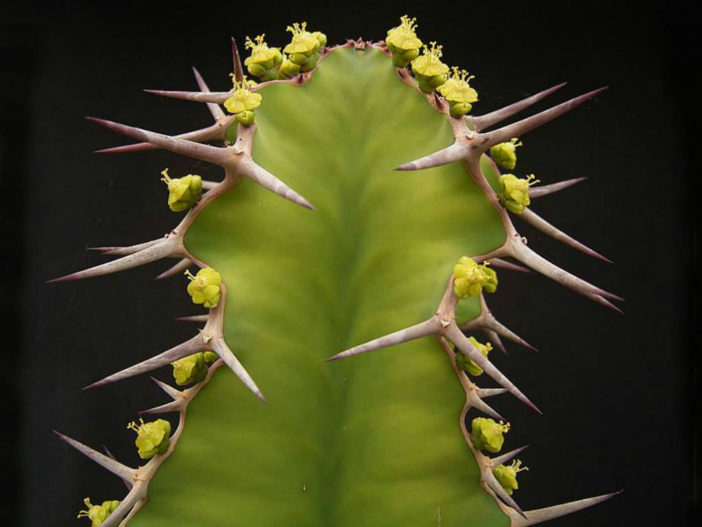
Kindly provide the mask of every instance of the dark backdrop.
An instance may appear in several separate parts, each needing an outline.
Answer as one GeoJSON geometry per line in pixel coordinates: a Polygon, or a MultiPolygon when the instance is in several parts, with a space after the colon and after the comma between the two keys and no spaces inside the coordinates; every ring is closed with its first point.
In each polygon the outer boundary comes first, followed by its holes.
{"type": "MultiPolygon", "coordinates": [[[[519,162],[549,181],[585,176],[589,181],[535,205],[539,213],[616,261],[612,266],[593,260],[525,228],[530,244],[564,267],[627,298],[621,317],[537,276],[516,276],[503,271],[501,290],[491,304],[499,317],[542,350],[537,354],[511,346],[506,371],[545,411],[542,418],[506,397],[494,403],[515,424],[510,444],[531,443],[518,501],[527,509],[624,488],[623,496],[553,525],[684,525],[693,509],[693,397],[700,394],[693,385],[692,238],[698,198],[689,191],[699,138],[690,134],[698,88],[690,74],[696,72],[699,9],[694,4],[626,2],[588,3],[499,2],[327,3],[313,8],[303,2],[192,2],[190,9],[154,2],[66,2],[5,5],[2,19],[2,192],[4,341],[2,394],[6,418],[1,450],[11,483],[5,525],[70,525],[84,495],[102,499],[123,494],[121,483],[60,443],[50,433],[54,427],[95,446],[107,443],[119,457],[136,464],[130,433],[123,429],[136,410],[163,401],[146,377],[84,394],[81,386],[189,336],[192,330],[172,322],[188,310],[182,283],[151,281],[159,265],[88,282],[47,285],[44,280],[97,263],[98,258],[84,251],[87,246],[142,241],[167,231],[174,217],[152,206],[163,190],[155,175],[166,164],[179,174],[194,163],[158,152],[107,158],[90,154],[93,149],[119,144],[121,139],[82,120],[91,114],[170,133],[208,124],[210,118],[203,106],[151,97],[140,88],[193,89],[190,65],[197,65],[215,90],[229,88],[229,38],[265,32],[274,44],[285,42],[284,25],[302,19],[327,33],[331,44],[353,36],[380,39],[405,11],[419,17],[421,38],[443,42],[446,62],[469,67],[481,96],[477,111],[486,112],[563,80],[571,82],[553,102],[607,84],[611,90],[555,123],[528,135],[519,162]]],[[[216,174],[211,168],[197,166],[203,175],[216,174]]]]}

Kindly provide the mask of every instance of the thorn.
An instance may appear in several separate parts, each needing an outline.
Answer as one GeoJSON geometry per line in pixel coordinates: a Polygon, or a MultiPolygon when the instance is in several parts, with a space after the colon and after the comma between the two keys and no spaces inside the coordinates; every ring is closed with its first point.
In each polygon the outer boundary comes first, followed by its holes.
{"type": "Polygon", "coordinates": [[[436,167],[448,164],[462,159],[465,155],[466,151],[466,145],[454,141],[453,144],[445,148],[402,165],[395,168],[395,170],[402,171],[418,170],[436,167]]]}
{"type": "Polygon", "coordinates": [[[89,247],[88,250],[102,253],[108,255],[114,255],[118,256],[132,254],[156,244],[163,239],[157,239],[142,243],[130,246],[89,247]]]}
{"type": "Polygon", "coordinates": [[[579,251],[608,263],[613,263],[611,260],[559,230],[554,226],[542,218],[529,208],[525,208],[523,212],[517,216],[532,226],[555,239],[562,242],[579,251]]]}
{"type": "MultiPolygon", "coordinates": [[[[229,124],[234,121],[234,116],[225,116],[218,122],[207,127],[173,136],[173,138],[185,140],[199,143],[212,140],[223,139],[223,133],[229,124]]],[[[96,150],[93,153],[107,154],[127,153],[141,151],[151,151],[160,148],[153,144],[146,142],[132,144],[96,150]]]]}
{"type": "Polygon", "coordinates": [[[471,343],[453,322],[446,330],[448,338],[454,343],[459,350],[469,357],[481,367],[490,377],[529,407],[538,413],[542,414],[541,410],[532,402],[504,375],[484,356],[471,343]]]}
{"type": "Polygon", "coordinates": [[[567,82],[564,82],[507,106],[497,110],[481,116],[471,117],[469,119],[476,131],[481,131],[490,127],[524,110],[553,93],[567,84],[567,82]]]}
{"type": "Polygon", "coordinates": [[[471,406],[475,408],[489,416],[495,419],[502,421],[506,421],[507,420],[486,403],[476,394],[471,398],[470,402],[471,406]]]}
{"type": "Polygon", "coordinates": [[[155,277],[156,280],[160,280],[181,274],[191,266],[192,262],[187,258],[183,258],[178,262],[168,269],[155,277]]]}
{"type": "Polygon", "coordinates": [[[624,315],[625,313],[623,310],[606,299],[600,296],[596,295],[593,297],[591,297],[593,300],[618,313],[619,314],[624,315]]]}
{"type": "Polygon", "coordinates": [[[137,471],[79,442],[55,430],[52,431],[63,441],[110,472],[116,475],[125,481],[132,481],[137,471]]]}
{"type": "Polygon", "coordinates": [[[547,185],[531,187],[529,190],[529,194],[530,198],[536,198],[548,195],[568,188],[587,179],[586,177],[579,177],[547,185]]]}
{"type": "Polygon", "coordinates": [[[224,158],[229,156],[226,149],[198,143],[118,123],[111,121],[90,117],[85,118],[110,130],[132,138],[139,141],[146,142],[165,150],[196,159],[216,164],[220,164],[224,158]]]}
{"type": "Polygon", "coordinates": [[[314,206],[310,204],[307,200],[272,174],[251,160],[242,164],[239,171],[245,176],[278,195],[310,210],[315,210],[314,206]]]}
{"type": "Polygon", "coordinates": [[[189,340],[174,347],[158,355],[141,362],[102,379],[83,388],[85,390],[103,386],[111,383],[156,369],[186,356],[206,349],[199,334],[189,340]]]}
{"type": "Polygon", "coordinates": [[[145,410],[138,411],[139,415],[153,415],[174,412],[176,413],[181,411],[182,401],[173,401],[145,410]]]}
{"type": "Polygon", "coordinates": [[[531,270],[525,267],[503,259],[499,258],[492,258],[487,261],[495,267],[498,267],[518,272],[527,273],[531,273],[531,270]]]}
{"type": "Polygon", "coordinates": [[[528,519],[526,515],[519,506],[514,499],[513,499],[496,479],[491,470],[486,478],[486,482],[489,488],[505,503],[509,506],[524,519],[528,519]]]}
{"type": "Polygon", "coordinates": [[[212,349],[243,383],[264,403],[267,403],[266,399],[254,381],[230,349],[222,338],[218,338],[213,341],[213,345],[212,349]]]}
{"type": "Polygon", "coordinates": [[[492,468],[493,468],[510,460],[529,447],[529,445],[526,445],[510,451],[497,457],[490,459],[491,464],[492,468]]]}
{"type": "Polygon", "coordinates": [[[507,390],[503,388],[479,388],[477,391],[477,395],[482,399],[493,396],[502,394],[507,393],[507,390]]]}
{"type": "MultiPolygon", "coordinates": [[[[216,121],[220,118],[225,117],[225,113],[218,104],[214,103],[207,103],[207,106],[212,116],[216,121]]],[[[192,69],[197,82],[198,86],[203,93],[210,93],[210,89],[206,83],[198,70],[193,66],[192,69]]]]}
{"type": "Polygon", "coordinates": [[[231,37],[232,53],[235,78],[236,82],[242,82],[244,79],[244,74],[243,67],[234,36],[231,37]]]}
{"type": "Polygon", "coordinates": [[[596,96],[608,87],[603,87],[574,98],[558,105],[512,124],[503,127],[493,132],[481,133],[483,141],[480,147],[484,152],[496,144],[508,141],[513,138],[522,136],[532,130],[539,127],[564,114],[596,96]]]}
{"type": "MultiPolygon", "coordinates": [[[[107,446],[103,445],[102,446],[104,451],[109,458],[116,461],[116,457],[110,451],[107,446]]],[[[131,480],[126,479],[122,479],[128,490],[132,488],[133,484],[131,480]]]]}
{"type": "Polygon", "coordinates": [[[491,316],[488,323],[488,327],[498,334],[516,343],[533,351],[538,351],[538,348],[532,345],[516,334],[508,328],[495,319],[494,316],[491,316]]]}
{"type": "Polygon", "coordinates": [[[622,301],[623,299],[618,296],[603,290],[573,275],[553,264],[539,255],[521,242],[510,244],[513,251],[512,256],[519,260],[526,265],[557,282],[597,302],[602,303],[605,298],[622,301]]]}
{"type": "Polygon", "coordinates": [[[550,507],[528,511],[527,514],[528,519],[516,518],[512,518],[513,522],[511,527],[526,527],[534,525],[564,516],[600,504],[618,495],[622,492],[621,490],[616,492],[571,502],[550,507]]]}
{"type": "Polygon", "coordinates": [[[157,384],[158,387],[162,389],[165,393],[175,401],[181,399],[182,392],[166,383],[152,376],[151,378],[153,382],[157,384]]]}
{"type": "Polygon", "coordinates": [[[222,104],[231,94],[231,92],[209,92],[175,91],[162,90],[144,89],[143,91],[150,94],[183,100],[198,102],[222,104]]]}
{"type": "Polygon", "coordinates": [[[482,293],[480,297],[481,312],[479,316],[461,326],[461,330],[466,331],[480,330],[486,333],[490,338],[490,332],[494,332],[499,336],[506,338],[522,346],[535,351],[539,351],[536,347],[527,342],[497,320],[490,310],[486,302],[485,297],[482,293]]]}
{"type": "Polygon", "coordinates": [[[176,321],[189,322],[207,322],[209,318],[209,315],[204,314],[206,315],[197,315],[178,317],[175,319],[176,321]]]}
{"type": "Polygon", "coordinates": [[[177,249],[176,242],[165,238],[158,243],[150,246],[138,252],[124,256],[115,260],[74,273],[46,281],[48,283],[70,281],[101,276],[122,271],[150,263],[169,256],[174,256],[177,249]]]}
{"type": "Polygon", "coordinates": [[[439,327],[439,323],[437,319],[433,317],[423,322],[403,329],[356,346],[330,357],[326,358],[325,361],[333,361],[353,356],[391,346],[434,334],[438,333],[439,327]]]}
{"type": "Polygon", "coordinates": [[[509,355],[505,347],[498,334],[494,330],[488,329],[484,329],[484,331],[488,337],[491,343],[496,347],[503,353],[506,355],[509,355]]]}

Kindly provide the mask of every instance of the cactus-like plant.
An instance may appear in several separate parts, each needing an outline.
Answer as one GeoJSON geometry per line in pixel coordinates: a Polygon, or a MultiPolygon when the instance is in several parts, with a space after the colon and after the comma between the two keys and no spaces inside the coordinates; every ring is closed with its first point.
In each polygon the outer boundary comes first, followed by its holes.
{"type": "Polygon", "coordinates": [[[158,278],[180,277],[194,303],[207,311],[185,319],[205,325],[190,340],[91,384],[96,387],[169,366],[179,389],[155,380],[171,400],[141,415],[177,414],[179,423],[173,431],[165,419],[130,424],[143,465],[135,469],[59,433],[62,439],[126,482],[127,495],[80,512],[96,525],[289,525],[293,526],[532,525],[597,504],[614,495],[609,494],[525,512],[513,497],[522,461],[512,460],[525,446],[501,453],[511,425],[484,400],[508,391],[538,413],[538,408],[487,356],[493,347],[504,351],[503,338],[532,347],[495,318],[485,300],[499,288],[496,269],[521,272],[530,268],[615,311],[620,298],[555,266],[529,247],[511,222],[514,216],[591,257],[607,259],[557,229],[530,209],[533,200],[572,186],[578,179],[541,185],[517,163],[517,139],[600,94],[600,88],[509,125],[498,125],[559,89],[561,84],[486,115],[471,114],[478,97],[467,71],[442,63],[442,46],[420,41],[414,20],[404,16],[383,42],[356,40],[328,47],[324,33],[308,31],[305,23],[290,25],[291,41],[281,48],[268,46],[263,35],[245,42],[251,53],[242,63],[234,41],[233,89],[212,93],[196,70],[199,92],[152,92],[159,95],[206,103],[215,122],[210,127],[173,137],[96,118],[90,120],[139,142],[102,151],[111,153],[163,149],[222,167],[223,179],[214,183],[192,173],[176,178],[163,171],[171,211],[188,213],[166,236],[132,246],[97,248],[114,260],[56,279],[61,281],[97,277],[172,257],[178,261],[158,278]],[[472,335],[479,330],[491,342],[483,344],[472,335]],[[500,387],[484,385],[487,376],[500,387]],[[247,80],[244,69],[261,82],[247,80]]]}

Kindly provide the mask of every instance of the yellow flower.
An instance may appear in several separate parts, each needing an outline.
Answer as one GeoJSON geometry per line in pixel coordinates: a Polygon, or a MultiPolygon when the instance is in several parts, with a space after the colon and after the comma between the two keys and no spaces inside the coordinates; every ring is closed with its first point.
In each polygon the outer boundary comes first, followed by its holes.
{"type": "Polygon", "coordinates": [[[144,459],[148,459],[157,454],[163,454],[168,448],[170,444],[170,438],[171,426],[168,421],[161,419],[154,421],[145,423],[141,418],[139,426],[134,422],[128,423],[127,428],[133,430],[137,433],[137,438],[135,441],[140,458],[144,459]]]}
{"type": "Polygon", "coordinates": [[[193,303],[202,305],[207,308],[213,308],[218,304],[221,296],[220,286],[222,282],[220,274],[213,269],[208,267],[200,270],[196,275],[192,275],[189,271],[184,272],[190,281],[187,287],[187,293],[191,296],[193,303]]]}
{"type": "Polygon", "coordinates": [[[454,267],[454,293],[460,299],[464,299],[481,293],[483,289],[491,293],[495,291],[497,287],[497,276],[495,272],[487,267],[488,263],[479,264],[471,258],[465,256],[460,258],[458,262],[454,267]]]}
{"type": "Polygon", "coordinates": [[[422,47],[422,41],[416,36],[416,18],[410,18],[406,15],[401,16],[401,24],[394,28],[390,29],[387,33],[386,43],[389,49],[394,53],[399,53],[411,50],[417,50],[422,47]]]}
{"type": "Polygon", "coordinates": [[[166,168],[161,173],[163,176],[161,180],[167,184],[169,193],[168,202],[169,208],[175,212],[180,212],[192,208],[201,197],[202,184],[202,180],[200,176],[190,174],[180,178],[170,178],[168,175],[168,169],[166,168]]]}
{"type": "Polygon", "coordinates": [[[472,420],[472,425],[471,440],[475,448],[479,450],[485,450],[492,453],[496,453],[500,451],[504,442],[504,434],[508,432],[510,428],[509,422],[506,424],[501,421],[499,423],[490,418],[483,418],[479,417],[472,420]]]}
{"type": "Polygon", "coordinates": [[[517,160],[516,151],[517,147],[522,146],[522,142],[518,142],[518,138],[513,138],[508,142],[500,143],[490,148],[490,156],[493,160],[501,169],[512,170],[515,168],[517,160]]]}
{"type": "Polygon", "coordinates": [[[522,467],[522,462],[519,460],[514,460],[511,465],[507,466],[502,464],[497,466],[493,471],[494,476],[507,493],[508,495],[512,495],[514,490],[518,490],[519,486],[517,480],[517,474],[522,471],[527,471],[529,467],[522,467]]]}
{"type": "Polygon", "coordinates": [[[264,70],[268,70],[278,65],[282,62],[282,55],[279,48],[269,48],[264,39],[266,34],[255,36],[255,42],[246,36],[245,48],[251,49],[251,55],[245,59],[244,64],[249,68],[249,72],[253,75],[260,76],[262,73],[255,73],[251,70],[253,66],[258,66],[264,70]]]}
{"type": "Polygon", "coordinates": [[[423,48],[423,54],[412,61],[412,70],[416,77],[428,79],[447,74],[450,68],[441,61],[443,46],[439,45],[437,46],[436,42],[431,42],[429,47],[425,45],[423,48]]]}
{"type": "MultiPolygon", "coordinates": [[[[241,82],[234,81],[234,90],[229,98],[225,100],[224,105],[225,107],[230,113],[235,114],[246,111],[250,111],[260,106],[262,99],[261,94],[250,92],[248,83],[245,80],[241,82]]],[[[234,74],[230,74],[233,78],[234,74]]]]}
{"type": "Polygon", "coordinates": [[[83,518],[85,517],[92,521],[92,527],[99,527],[107,518],[119,505],[119,501],[113,500],[104,501],[101,505],[93,505],[90,500],[90,498],[84,498],[84,503],[89,509],[79,511],[78,518],[83,518]]]}
{"type": "Polygon", "coordinates": [[[454,66],[452,76],[436,90],[450,103],[474,103],[478,101],[478,95],[476,90],[470,87],[469,82],[475,76],[469,76],[467,71],[454,66]]]}
{"type": "Polygon", "coordinates": [[[524,210],[530,204],[529,187],[538,182],[533,174],[523,178],[518,178],[512,174],[502,174],[498,181],[498,196],[502,204],[510,211],[517,214],[521,214],[524,210]]]}
{"type": "Polygon", "coordinates": [[[314,34],[306,31],[307,23],[303,21],[301,24],[295,23],[291,26],[286,27],[286,31],[292,32],[292,41],[284,47],[284,52],[290,55],[295,54],[301,54],[308,57],[320,48],[320,41],[314,34]]]}

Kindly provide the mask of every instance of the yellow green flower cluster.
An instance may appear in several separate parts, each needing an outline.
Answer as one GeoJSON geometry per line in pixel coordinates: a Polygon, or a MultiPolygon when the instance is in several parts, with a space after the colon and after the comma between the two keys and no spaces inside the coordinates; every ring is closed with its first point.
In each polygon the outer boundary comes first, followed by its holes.
{"type": "Polygon", "coordinates": [[[251,55],[245,59],[244,63],[249,73],[257,78],[261,81],[275,80],[278,76],[278,68],[283,61],[283,56],[279,48],[273,47],[268,47],[265,41],[265,34],[255,36],[255,42],[248,37],[246,37],[245,47],[251,50],[251,55]]]}
{"type": "Polygon", "coordinates": [[[511,465],[507,466],[503,464],[499,465],[493,469],[493,474],[502,487],[504,488],[508,495],[512,495],[514,490],[518,490],[519,486],[517,480],[517,473],[530,470],[525,465],[523,468],[521,460],[514,460],[511,465]]]}
{"type": "Polygon", "coordinates": [[[173,368],[173,376],[177,385],[182,386],[199,382],[205,378],[208,370],[208,366],[217,360],[217,355],[209,350],[205,352],[199,352],[175,361],[171,364],[173,368]]]}
{"type": "Polygon", "coordinates": [[[472,104],[478,101],[478,96],[477,91],[470,86],[469,81],[475,76],[469,76],[467,71],[454,66],[452,69],[452,76],[443,84],[436,89],[446,100],[449,104],[449,110],[452,117],[459,118],[469,113],[472,108],[472,104]]]}
{"type": "Polygon", "coordinates": [[[508,432],[510,428],[509,422],[506,424],[501,421],[499,423],[490,418],[485,418],[479,417],[472,420],[472,429],[470,437],[474,447],[479,450],[485,450],[492,453],[498,453],[502,448],[504,441],[504,434],[508,432]]]}
{"type": "Polygon", "coordinates": [[[207,308],[211,308],[216,307],[220,300],[221,296],[221,292],[220,287],[222,282],[221,275],[212,268],[208,267],[200,270],[195,276],[187,270],[185,274],[190,281],[187,287],[187,293],[191,296],[193,303],[202,305],[207,308]]]}
{"type": "Polygon", "coordinates": [[[92,523],[92,527],[100,527],[106,519],[118,506],[120,502],[116,500],[111,500],[105,501],[100,505],[93,505],[90,500],[90,498],[84,498],[84,504],[89,508],[86,510],[80,510],[78,514],[77,518],[88,518],[92,523]]]}
{"type": "Polygon", "coordinates": [[[162,176],[161,180],[167,184],[169,193],[168,201],[168,205],[171,210],[175,212],[180,212],[191,208],[200,200],[202,189],[202,180],[200,176],[190,174],[180,178],[170,178],[168,175],[168,167],[161,172],[162,176]]]}
{"type": "Polygon", "coordinates": [[[386,44],[392,55],[393,64],[397,67],[403,68],[408,66],[411,61],[418,57],[419,51],[423,44],[416,34],[416,18],[410,18],[406,15],[401,17],[401,24],[387,32],[386,44]]]}
{"type": "Polygon", "coordinates": [[[259,93],[254,93],[249,89],[250,85],[245,79],[241,81],[236,80],[234,74],[231,74],[234,86],[231,94],[224,102],[225,107],[230,113],[235,115],[235,120],[245,126],[250,126],[254,121],[255,116],[253,110],[261,105],[262,97],[259,93]]]}
{"type": "Polygon", "coordinates": [[[518,178],[512,174],[502,174],[498,181],[498,196],[501,203],[510,211],[516,214],[521,214],[530,204],[529,187],[534,184],[539,182],[532,173],[525,178],[518,178]]]}
{"type": "Polygon", "coordinates": [[[508,142],[500,143],[490,148],[490,158],[501,168],[507,170],[512,170],[515,168],[517,160],[516,152],[516,148],[523,145],[523,142],[518,142],[518,138],[513,138],[508,142]]]}
{"type": "Polygon", "coordinates": [[[292,40],[284,47],[285,56],[281,66],[279,78],[289,78],[301,72],[306,72],[310,71],[316,67],[321,51],[327,43],[327,38],[325,34],[320,32],[309,32],[306,28],[308,23],[302,22],[301,24],[295,23],[291,26],[286,27],[286,31],[292,32],[292,40]]]}
{"type": "Polygon", "coordinates": [[[138,453],[141,459],[149,459],[158,454],[163,454],[168,448],[170,444],[170,438],[171,426],[169,422],[163,419],[158,419],[155,421],[145,423],[141,418],[139,426],[134,422],[128,423],[127,428],[137,432],[137,437],[135,443],[138,449],[138,453]]]}
{"type": "MultiPolygon", "coordinates": [[[[462,353],[458,352],[456,355],[456,360],[457,366],[467,373],[477,377],[483,373],[483,369],[472,359],[462,353]]],[[[492,348],[492,344],[488,343],[485,344],[481,343],[471,336],[468,339],[471,343],[483,356],[487,357],[492,348]]]]}
{"type": "Polygon", "coordinates": [[[258,35],[253,41],[247,36],[246,43],[246,48],[251,50],[251,54],[244,62],[249,73],[261,81],[267,81],[277,79],[289,79],[302,72],[308,72],[315,68],[322,50],[326,46],[327,38],[325,34],[319,31],[313,32],[307,31],[307,22],[301,22],[287,27],[287,31],[292,33],[291,41],[284,47],[283,51],[276,47],[269,47],[265,41],[265,35],[258,35]]]}
{"type": "Polygon", "coordinates": [[[488,263],[479,264],[470,257],[465,256],[460,258],[453,271],[454,281],[454,293],[460,299],[464,299],[474,295],[478,295],[484,290],[490,293],[494,293],[497,289],[498,281],[496,272],[488,267],[488,263]]]}

